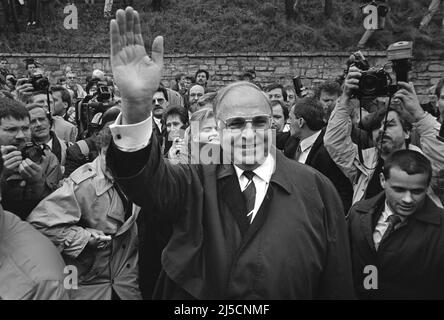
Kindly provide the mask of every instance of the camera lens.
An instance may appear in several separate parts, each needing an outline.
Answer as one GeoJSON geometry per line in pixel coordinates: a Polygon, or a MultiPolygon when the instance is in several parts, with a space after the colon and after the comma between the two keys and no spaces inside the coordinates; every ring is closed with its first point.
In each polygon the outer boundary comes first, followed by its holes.
{"type": "Polygon", "coordinates": [[[375,76],[370,74],[366,74],[361,77],[359,88],[359,89],[363,95],[367,95],[372,96],[370,95],[375,95],[377,89],[378,83],[379,78],[375,76]]]}

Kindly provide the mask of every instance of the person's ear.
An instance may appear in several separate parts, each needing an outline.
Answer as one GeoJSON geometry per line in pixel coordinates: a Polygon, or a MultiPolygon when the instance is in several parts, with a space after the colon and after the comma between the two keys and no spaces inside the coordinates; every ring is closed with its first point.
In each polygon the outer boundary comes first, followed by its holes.
{"type": "Polygon", "coordinates": [[[298,121],[299,127],[303,128],[302,127],[304,126],[305,122],[305,120],[303,118],[299,118],[298,121]]]}
{"type": "Polygon", "coordinates": [[[381,171],[380,176],[380,183],[382,188],[385,189],[386,181],[386,180],[383,173],[381,171]]]}

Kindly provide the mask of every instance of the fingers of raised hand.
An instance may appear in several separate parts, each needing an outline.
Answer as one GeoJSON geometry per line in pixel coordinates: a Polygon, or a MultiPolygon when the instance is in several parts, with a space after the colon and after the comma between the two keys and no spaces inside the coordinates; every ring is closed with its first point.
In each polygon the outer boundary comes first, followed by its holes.
{"type": "Polygon", "coordinates": [[[126,44],[127,45],[134,45],[134,39],[135,41],[134,32],[134,11],[132,7],[127,7],[125,11],[126,24],[125,28],[126,44]]]}
{"type": "Polygon", "coordinates": [[[152,47],[152,55],[151,55],[153,60],[158,66],[162,68],[163,66],[164,45],[164,40],[162,36],[158,36],[154,39],[152,47]]]}

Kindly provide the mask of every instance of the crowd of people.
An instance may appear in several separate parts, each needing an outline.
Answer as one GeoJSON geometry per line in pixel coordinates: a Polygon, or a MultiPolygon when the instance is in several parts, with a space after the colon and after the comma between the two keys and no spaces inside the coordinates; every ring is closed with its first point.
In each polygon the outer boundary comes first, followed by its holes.
{"type": "Polygon", "coordinates": [[[444,148],[442,122],[444,107],[444,77],[435,85],[436,106],[426,108],[420,104],[413,83],[399,82],[394,96],[357,98],[362,70],[351,64],[344,80],[324,81],[312,92],[276,83],[261,84],[256,81],[254,70],[247,70],[238,81],[212,92],[210,74],[206,69],[190,70],[191,75],[178,74],[171,89],[160,82],[163,59],[163,38],[154,39],[151,58],[146,54],[140,34],[138,14],[129,8],[117,11],[117,18],[111,22],[111,62],[113,73],[108,76],[101,70],[94,70],[83,85],[74,71],[68,69],[65,76],[52,83],[46,78],[43,66],[33,59],[26,59],[25,76],[16,76],[8,70],[8,61],[0,57],[0,147],[1,151],[0,274],[0,299],[354,299],[444,298],[444,236],[444,148]],[[75,284],[67,287],[65,265],[77,269],[75,284]],[[368,265],[377,268],[377,276],[368,273],[368,265]]]}

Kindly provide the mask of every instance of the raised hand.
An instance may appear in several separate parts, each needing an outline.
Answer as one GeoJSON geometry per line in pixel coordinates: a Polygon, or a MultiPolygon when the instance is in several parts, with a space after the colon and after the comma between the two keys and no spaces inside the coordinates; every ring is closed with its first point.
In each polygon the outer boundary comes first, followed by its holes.
{"type": "Polygon", "coordinates": [[[400,89],[395,93],[394,98],[400,100],[402,104],[403,109],[410,114],[413,119],[411,119],[415,122],[419,120],[423,117],[425,112],[422,108],[412,83],[398,82],[398,86],[400,89]]]}
{"type": "Polygon", "coordinates": [[[160,35],[153,40],[151,58],[147,55],[141,33],[141,28],[139,18],[139,14],[128,6],[125,10],[119,9],[116,14],[116,19],[111,20],[110,25],[111,63],[114,80],[120,92],[122,100],[122,120],[123,124],[128,124],[137,123],[144,120],[150,115],[152,108],[152,98],[160,83],[162,67],[163,67],[163,39],[160,35]]]}

